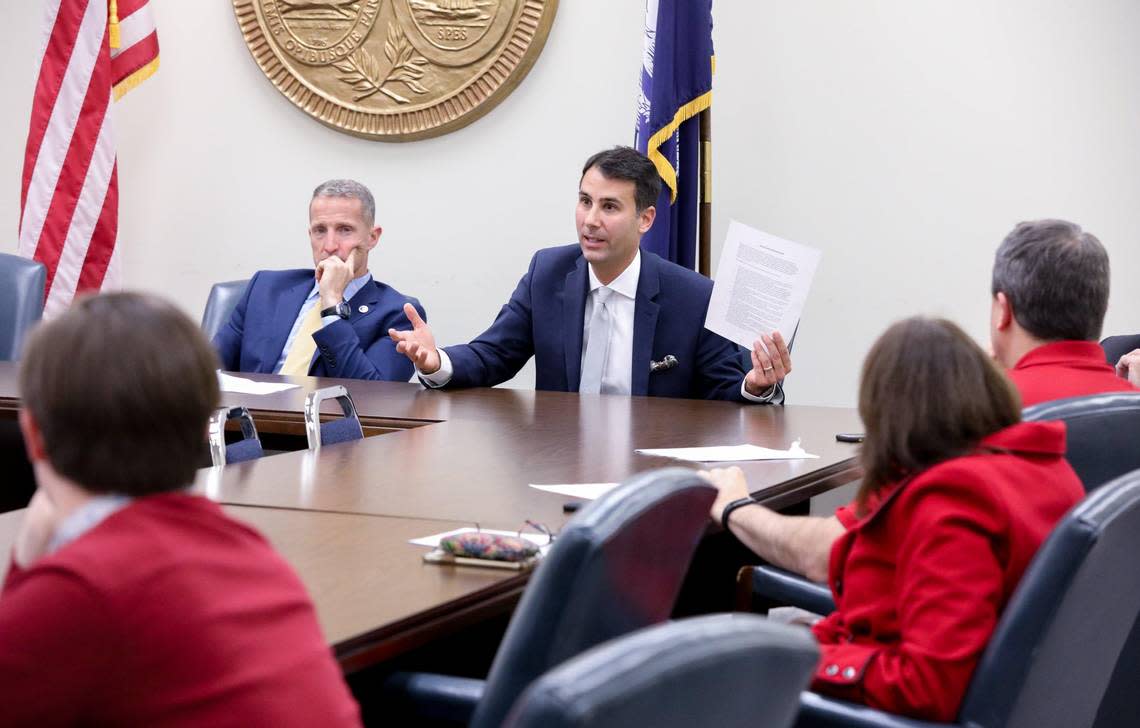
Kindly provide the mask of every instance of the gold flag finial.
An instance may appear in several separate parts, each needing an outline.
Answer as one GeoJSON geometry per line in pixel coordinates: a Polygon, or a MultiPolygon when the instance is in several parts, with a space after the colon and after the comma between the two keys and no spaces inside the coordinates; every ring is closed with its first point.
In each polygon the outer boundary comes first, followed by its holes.
{"type": "Polygon", "coordinates": [[[117,0],[109,0],[109,38],[110,48],[117,49],[121,47],[120,23],[118,15],[117,0]]]}

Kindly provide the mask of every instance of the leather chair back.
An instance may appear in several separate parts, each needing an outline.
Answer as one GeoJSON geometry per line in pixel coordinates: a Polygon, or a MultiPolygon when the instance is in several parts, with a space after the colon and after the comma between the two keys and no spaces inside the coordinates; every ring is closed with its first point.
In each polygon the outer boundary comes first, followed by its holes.
{"type": "Polygon", "coordinates": [[[717,614],[652,626],[593,648],[547,673],[530,687],[514,707],[504,726],[511,728],[683,728],[705,725],[721,728],[786,728],[797,713],[799,693],[807,686],[819,656],[819,647],[806,629],[777,624],[751,614],[717,614]]]}
{"type": "Polygon", "coordinates": [[[244,292],[249,280],[245,279],[217,283],[212,286],[205,308],[201,324],[202,329],[207,339],[212,340],[219,330],[229,319],[244,292]]]}
{"type": "Polygon", "coordinates": [[[364,435],[357,411],[351,396],[343,385],[334,385],[310,392],[307,396],[304,407],[304,416],[309,450],[318,450],[322,446],[362,439],[364,435]],[[321,423],[320,411],[323,402],[334,398],[341,408],[343,417],[321,423]]]}
{"type": "Polygon", "coordinates": [[[1121,357],[1135,349],[1140,348],[1140,334],[1135,335],[1121,335],[1108,337],[1101,341],[1100,343],[1105,352],[1107,362],[1115,366],[1121,357]]]}
{"type": "Polygon", "coordinates": [[[1123,392],[1071,398],[1042,403],[1025,409],[1022,418],[1027,421],[1061,420],[1067,424],[1067,459],[1085,486],[1088,492],[1111,480],[1140,467],[1140,392],[1123,392]]]}
{"type": "Polygon", "coordinates": [[[486,682],[486,688],[470,723],[474,727],[499,727],[518,696],[533,681],[553,667],[599,643],[669,618],[696,545],[705,529],[716,490],[690,469],[673,468],[638,474],[584,507],[564,528],[531,579],[505,633],[486,682]]]}
{"type": "Polygon", "coordinates": [[[264,452],[253,419],[246,407],[220,407],[212,414],[207,424],[207,435],[212,465],[219,466],[238,463],[263,457],[264,452]],[[230,419],[239,421],[242,438],[226,445],[225,426],[230,419]]]}
{"type": "Polygon", "coordinates": [[[0,361],[14,361],[19,359],[23,341],[27,333],[41,318],[45,297],[46,269],[43,264],[20,256],[0,253],[0,313],[0,361]]]}
{"type": "Polygon", "coordinates": [[[1124,644],[1140,611],[1140,570],[1135,567],[1140,548],[1140,472],[1132,472],[1105,485],[1088,496],[1061,520],[1034,558],[1008,604],[975,673],[959,714],[959,722],[967,725],[1042,728],[1092,725],[1124,644]]]}

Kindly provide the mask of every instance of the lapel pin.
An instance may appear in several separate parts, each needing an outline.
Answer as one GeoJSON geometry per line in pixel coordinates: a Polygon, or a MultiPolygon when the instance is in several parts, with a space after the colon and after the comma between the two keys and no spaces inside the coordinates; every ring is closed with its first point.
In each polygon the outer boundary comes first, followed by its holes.
{"type": "Polygon", "coordinates": [[[366,305],[362,305],[358,307],[358,312],[362,314],[366,314],[370,310],[368,306],[366,305]]]}

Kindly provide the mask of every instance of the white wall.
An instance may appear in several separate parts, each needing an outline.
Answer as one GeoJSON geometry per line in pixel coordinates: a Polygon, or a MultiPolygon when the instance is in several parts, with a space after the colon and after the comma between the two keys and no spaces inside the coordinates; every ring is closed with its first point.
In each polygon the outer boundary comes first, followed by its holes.
{"type": "MultiPolygon", "coordinates": [[[[1105,333],[1140,331],[1140,292],[1133,284],[1140,222],[1140,5],[1132,0],[1098,0],[1077,4],[1056,0],[895,0],[827,1],[717,0],[716,19],[714,266],[729,217],[825,250],[798,339],[790,402],[853,405],[859,361],[877,334],[894,319],[920,311],[952,317],[983,341],[986,335],[989,268],[996,243],[1020,219],[1067,216],[1102,237],[1112,257],[1115,287],[1105,333]]],[[[212,281],[248,276],[258,268],[307,264],[306,203],[314,183],[336,175],[361,179],[376,192],[384,236],[371,262],[377,276],[424,301],[441,342],[460,342],[483,330],[508,296],[536,247],[573,241],[573,209],[579,165],[593,150],[632,139],[633,92],[640,60],[642,3],[636,0],[563,0],[545,50],[524,83],[488,116],[446,137],[407,144],[374,143],[331,131],[297,110],[268,83],[246,50],[226,0],[154,0],[163,52],[160,73],[116,105],[121,190],[120,237],[126,285],[165,293],[197,317],[212,281]]],[[[0,79],[9,106],[0,127],[0,224],[15,250],[19,183],[41,21],[39,3],[22,0],[5,8],[7,44],[0,79]]],[[[531,385],[529,370],[516,382],[531,385]]]]}

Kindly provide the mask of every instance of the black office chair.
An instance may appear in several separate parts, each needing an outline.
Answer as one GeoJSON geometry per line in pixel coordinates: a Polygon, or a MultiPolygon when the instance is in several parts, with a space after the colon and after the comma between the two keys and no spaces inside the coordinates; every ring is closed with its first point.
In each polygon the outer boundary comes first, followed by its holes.
{"type": "MultiPolygon", "coordinates": [[[[1136,556],[1140,551],[1140,474],[1137,470],[1096,489],[1062,518],[1035,556],[1009,602],[976,669],[954,726],[974,728],[1067,728],[1093,725],[1118,661],[1135,664],[1138,656],[1125,653],[1125,642],[1140,611],[1140,569],[1136,569],[1136,556]]],[[[908,719],[811,693],[801,695],[801,713],[796,725],[805,728],[915,728],[942,725],[908,719]]],[[[1134,717],[1140,713],[1133,673],[1128,689],[1134,717]]]]}
{"type": "Polygon", "coordinates": [[[20,256],[0,253],[0,331],[0,361],[14,361],[19,359],[23,341],[27,333],[41,318],[45,297],[46,269],[43,264],[20,256]]]}
{"type": "MultiPolygon", "coordinates": [[[[1067,429],[1067,459],[1089,492],[1111,479],[1140,468],[1140,392],[1120,392],[1063,399],[1041,403],[1025,409],[1022,416],[1024,421],[1065,421],[1067,429]]],[[[753,599],[780,604],[791,604],[819,614],[827,614],[835,608],[828,586],[811,582],[796,574],[763,564],[742,570],[741,581],[745,584],[751,578],[753,599]]]]}
{"type": "Polygon", "coordinates": [[[514,706],[503,728],[687,728],[705,725],[720,728],[784,728],[791,725],[798,709],[799,693],[807,687],[819,657],[819,648],[807,630],[774,623],[757,616],[718,614],[652,626],[600,645],[558,666],[533,683],[514,706]]]}
{"type": "Polygon", "coordinates": [[[217,283],[212,286],[204,311],[201,327],[207,339],[212,340],[223,325],[229,320],[249,281],[245,279],[217,283]]]}
{"type": "Polygon", "coordinates": [[[362,439],[363,432],[359,418],[352,399],[346,388],[340,385],[336,385],[312,391],[305,399],[304,415],[309,450],[318,450],[321,446],[362,439]],[[320,423],[320,409],[323,402],[334,398],[341,406],[343,417],[320,423]]]}
{"type": "Polygon", "coordinates": [[[1140,347],[1140,334],[1135,335],[1121,335],[1108,337],[1101,341],[1100,343],[1105,352],[1107,362],[1115,366],[1122,356],[1140,347]]]}
{"type": "Polygon", "coordinates": [[[1090,491],[1110,480],[1140,467],[1140,392],[1120,392],[1071,398],[1041,403],[1025,409],[1022,416],[1025,421],[1063,420],[1067,427],[1067,443],[1066,458],[1084,484],[1086,491],[1090,491]]]}
{"type": "Polygon", "coordinates": [[[237,463],[260,458],[264,453],[254,422],[247,408],[243,407],[223,407],[215,410],[208,423],[208,440],[212,464],[218,466],[237,463]],[[228,420],[239,420],[242,435],[241,439],[227,445],[225,441],[225,426],[228,420]]]}
{"type": "Polygon", "coordinates": [[[389,704],[409,709],[424,719],[447,720],[476,727],[499,727],[513,703],[529,684],[551,668],[593,646],[669,617],[696,545],[704,531],[716,490],[692,470],[674,468],[638,474],[586,506],[564,527],[530,581],[506,631],[486,681],[427,674],[394,674],[384,688],[389,704]]]}

